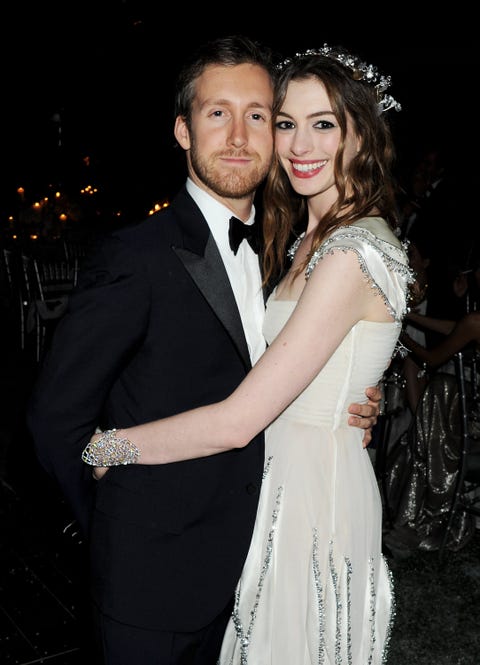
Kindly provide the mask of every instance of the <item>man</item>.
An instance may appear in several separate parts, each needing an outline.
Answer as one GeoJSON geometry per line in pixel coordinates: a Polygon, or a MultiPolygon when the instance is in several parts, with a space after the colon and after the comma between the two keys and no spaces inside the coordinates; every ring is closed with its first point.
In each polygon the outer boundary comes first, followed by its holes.
{"type": "MultiPolygon", "coordinates": [[[[238,36],[206,44],[182,70],[178,82],[174,133],[187,158],[189,180],[168,208],[138,225],[112,234],[84,268],[66,316],[60,323],[31,400],[29,422],[40,461],[61,485],[90,542],[93,592],[106,665],[149,664],[213,665],[217,658],[234,591],[246,556],[254,524],[264,460],[263,435],[257,436],[246,448],[206,458],[155,467],[138,465],[114,467],[95,485],[89,468],[81,462],[81,453],[97,425],[103,430],[149,421],[222,399],[231,393],[265,349],[261,332],[264,307],[258,258],[246,241],[232,252],[229,243],[229,220],[233,215],[249,226],[254,219],[253,195],[270,167],[273,148],[271,113],[273,97],[272,67],[266,49],[238,36]]],[[[373,403],[352,409],[368,418],[359,423],[365,428],[375,422],[378,407],[373,403]]]]}

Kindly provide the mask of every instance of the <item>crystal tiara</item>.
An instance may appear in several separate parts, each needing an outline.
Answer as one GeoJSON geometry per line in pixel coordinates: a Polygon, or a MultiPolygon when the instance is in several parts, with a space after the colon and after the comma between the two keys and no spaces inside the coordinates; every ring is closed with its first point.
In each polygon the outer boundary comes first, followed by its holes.
{"type": "Polygon", "coordinates": [[[394,108],[397,112],[401,110],[401,104],[394,99],[391,95],[384,93],[391,86],[391,77],[380,74],[378,70],[375,66],[362,61],[359,57],[351,54],[337,47],[331,47],[325,44],[320,49],[309,49],[303,52],[298,52],[292,57],[287,58],[278,63],[277,68],[281,71],[293,61],[311,56],[321,55],[337,61],[352,71],[352,79],[359,81],[363,81],[374,86],[377,94],[378,106],[379,114],[394,108]]]}

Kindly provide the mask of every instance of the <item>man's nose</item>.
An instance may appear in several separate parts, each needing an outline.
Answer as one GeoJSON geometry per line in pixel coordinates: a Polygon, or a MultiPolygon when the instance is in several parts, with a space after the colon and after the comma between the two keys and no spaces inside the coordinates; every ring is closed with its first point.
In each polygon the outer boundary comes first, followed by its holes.
{"type": "Polygon", "coordinates": [[[248,136],[246,127],[245,123],[243,119],[233,119],[230,131],[229,139],[230,143],[236,147],[240,147],[248,142],[248,136]]]}

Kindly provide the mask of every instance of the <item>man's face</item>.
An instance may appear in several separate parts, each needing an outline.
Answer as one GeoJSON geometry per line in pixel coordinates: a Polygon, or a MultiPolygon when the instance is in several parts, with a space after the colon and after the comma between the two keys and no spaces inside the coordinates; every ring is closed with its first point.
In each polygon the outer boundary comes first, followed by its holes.
{"type": "Polygon", "coordinates": [[[182,147],[188,151],[187,156],[189,175],[196,184],[210,192],[216,199],[239,199],[253,196],[257,188],[266,176],[270,166],[273,152],[273,139],[271,123],[271,111],[273,100],[273,87],[268,73],[260,66],[247,64],[232,66],[209,66],[197,80],[196,93],[193,103],[190,132],[182,118],[177,118],[175,126],[175,136],[182,147]]]}

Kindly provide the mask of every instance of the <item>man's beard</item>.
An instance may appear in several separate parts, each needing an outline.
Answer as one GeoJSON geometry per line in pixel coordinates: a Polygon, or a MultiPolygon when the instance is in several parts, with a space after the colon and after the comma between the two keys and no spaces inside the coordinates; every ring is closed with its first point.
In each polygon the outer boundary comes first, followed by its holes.
{"type": "MultiPolygon", "coordinates": [[[[190,149],[191,167],[201,182],[219,197],[238,199],[254,194],[257,189],[266,177],[270,166],[270,162],[263,164],[256,162],[255,168],[229,168],[219,169],[216,155],[212,156],[207,160],[201,158],[193,140],[190,149]]],[[[221,156],[226,157],[239,158],[253,155],[239,154],[229,154],[222,151],[221,156]]]]}

